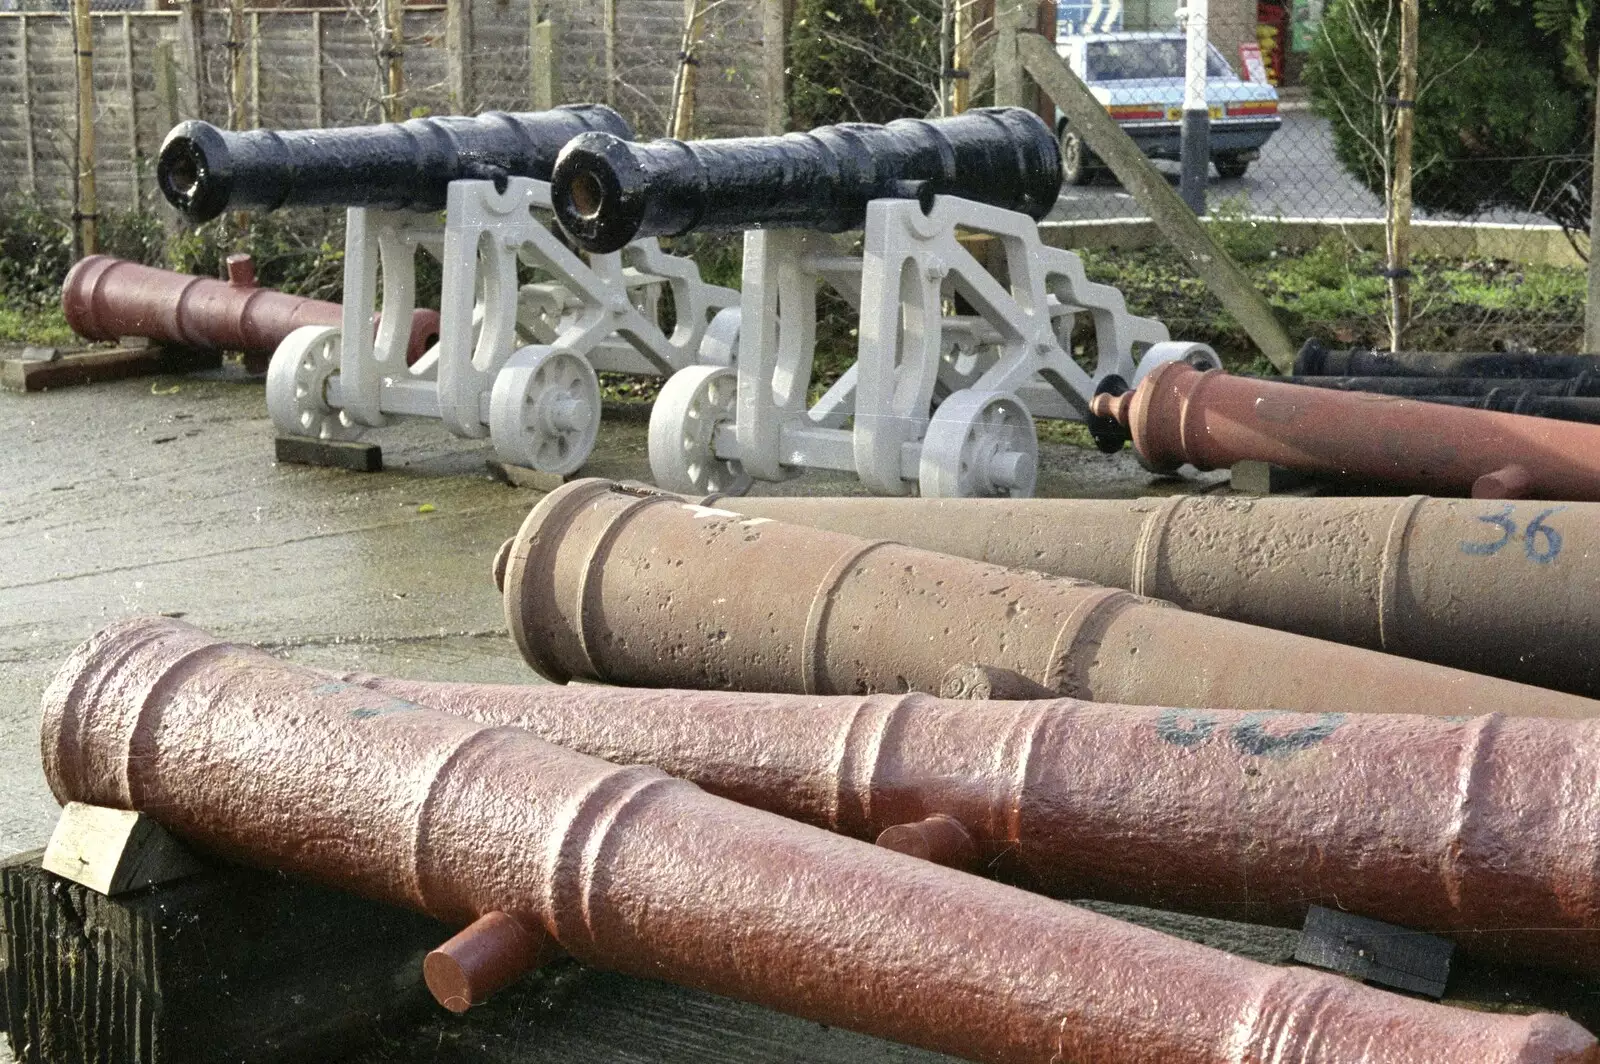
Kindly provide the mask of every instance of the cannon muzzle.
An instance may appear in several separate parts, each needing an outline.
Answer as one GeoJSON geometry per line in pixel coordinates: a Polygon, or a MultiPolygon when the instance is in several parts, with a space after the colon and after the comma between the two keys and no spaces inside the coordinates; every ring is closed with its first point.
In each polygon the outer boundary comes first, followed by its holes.
{"type": "Polygon", "coordinates": [[[940,120],[899,119],[886,125],[842,124],[783,136],[685,142],[667,139],[638,145],[604,134],[585,134],[563,148],[552,181],[552,202],[561,226],[589,252],[611,252],[640,237],[759,228],[802,228],[838,232],[861,227],[869,201],[882,198],[918,199],[929,210],[934,195],[954,195],[1042,218],[1057,201],[1061,178],[1059,146],[1047,125],[1032,112],[1018,108],[987,108],[940,120]]]}
{"type": "Polygon", "coordinates": [[[598,131],[626,139],[633,131],[619,113],[602,105],[586,104],[529,113],[490,112],[479,116],[415,119],[399,123],[336,129],[227,131],[198,120],[182,122],[165,137],[157,165],[157,182],[165,198],[192,222],[201,224],[229,210],[271,210],[285,206],[443,210],[449,182],[460,179],[503,180],[514,175],[548,181],[560,148],[577,135],[598,131]]]}

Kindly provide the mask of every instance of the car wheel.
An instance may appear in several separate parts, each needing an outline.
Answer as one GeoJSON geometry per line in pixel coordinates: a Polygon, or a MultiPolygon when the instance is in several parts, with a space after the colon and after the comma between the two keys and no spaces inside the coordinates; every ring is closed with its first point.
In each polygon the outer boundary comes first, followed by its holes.
{"type": "Polygon", "coordinates": [[[1213,161],[1219,176],[1225,179],[1237,179],[1244,176],[1249,166],[1249,161],[1232,155],[1216,157],[1213,161]]]}
{"type": "Polygon", "coordinates": [[[1063,184],[1077,186],[1087,184],[1095,174],[1094,157],[1079,135],[1069,129],[1063,128],[1060,135],[1063,184]]]}

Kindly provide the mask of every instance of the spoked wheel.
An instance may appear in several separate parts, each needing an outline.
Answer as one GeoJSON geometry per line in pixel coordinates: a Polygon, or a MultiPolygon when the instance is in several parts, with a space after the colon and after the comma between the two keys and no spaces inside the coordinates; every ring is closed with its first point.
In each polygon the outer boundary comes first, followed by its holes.
{"type": "Polygon", "coordinates": [[[1038,454],[1037,436],[1031,414],[1013,394],[965,390],[955,393],[935,411],[922,443],[919,476],[920,494],[925,497],[1030,497],[1033,493],[1037,476],[1038,454]]]}
{"type": "Polygon", "coordinates": [[[266,389],[268,411],[276,429],[286,435],[336,441],[355,440],[365,428],[352,421],[344,411],[331,405],[329,398],[331,384],[340,373],[341,335],[339,329],[329,326],[303,326],[290,333],[275,350],[268,367],[266,389]]]}
{"type": "Polygon", "coordinates": [[[566,475],[579,469],[592,451],[600,423],[601,403],[597,374],[585,359],[569,351],[535,346],[517,350],[495,378],[490,399],[490,433],[497,455],[506,462],[550,474],[566,475]]]}
{"type": "Polygon", "coordinates": [[[717,493],[742,494],[753,481],[738,461],[719,458],[714,452],[714,438],[718,425],[734,421],[737,391],[737,371],[724,366],[700,365],[681,369],[667,380],[656,400],[651,413],[648,448],[651,470],[658,486],[670,491],[701,494],[717,493]]]}

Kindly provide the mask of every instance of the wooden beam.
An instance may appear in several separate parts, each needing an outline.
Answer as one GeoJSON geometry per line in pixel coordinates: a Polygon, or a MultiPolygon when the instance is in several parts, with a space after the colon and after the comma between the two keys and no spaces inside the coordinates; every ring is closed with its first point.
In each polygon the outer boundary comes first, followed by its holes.
{"type": "Polygon", "coordinates": [[[178,882],[113,899],[46,872],[36,853],[0,862],[0,1001],[0,1020],[21,1064],[90,1060],[114,1064],[265,1064],[271,1060],[334,1060],[398,1032],[400,1024],[430,1014],[419,963],[422,952],[447,938],[450,929],[415,914],[269,874],[217,866],[178,882]]]}
{"type": "Polygon", "coordinates": [[[1296,348],[1264,297],[1183,202],[1168,182],[1042,36],[1026,31],[1015,35],[1017,50],[1026,71],[1063,112],[1091,148],[1150,215],[1161,232],[1240,324],[1271,363],[1283,373],[1291,372],[1296,348]]]}
{"type": "Polygon", "coordinates": [[[52,359],[11,359],[0,361],[0,388],[23,392],[36,392],[50,389],[151,375],[179,373],[219,368],[222,356],[215,352],[201,352],[151,346],[105,349],[62,354],[52,359]]]}
{"type": "Polygon", "coordinates": [[[71,802],[62,810],[41,862],[44,869],[109,897],[176,881],[200,872],[201,865],[159,825],[141,813],[71,802]]]}

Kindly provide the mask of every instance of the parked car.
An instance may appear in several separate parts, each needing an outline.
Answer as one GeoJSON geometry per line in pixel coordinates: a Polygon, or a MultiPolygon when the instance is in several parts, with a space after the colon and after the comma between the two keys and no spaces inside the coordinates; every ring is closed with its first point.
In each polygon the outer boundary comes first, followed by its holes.
{"type": "MultiPolygon", "coordinates": [[[[1057,51],[1149,158],[1179,160],[1185,83],[1186,41],[1181,32],[1118,32],[1068,36],[1057,41],[1057,51]]],[[[1281,123],[1276,90],[1268,83],[1241,80],[1215,46],[1209,47],[1206,97],[1211,119],[1209,138],[1210,158],[1222,178],[1240,178],[1281,123]]],[[[1069,184],[1085,184],[1102,166],[1057,110],[1057,126],[1061,139],[1064,179],[1069,184]]]]}

